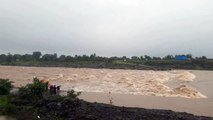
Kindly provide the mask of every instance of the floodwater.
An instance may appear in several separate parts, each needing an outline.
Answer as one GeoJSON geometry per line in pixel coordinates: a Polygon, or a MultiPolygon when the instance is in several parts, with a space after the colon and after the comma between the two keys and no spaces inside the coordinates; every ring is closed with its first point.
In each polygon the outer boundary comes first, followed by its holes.
{"type": "Polygon", "coordinates": [[[195,83],[194,80],[197,76],[191,72],[193,71],[177,70],[169,71],[133,70],[122,70],[100,69],[78,68],[53,68],[31,67],[18,67],[4,66],[0,66],[0,78],[7,78],[15,82],[14,85],[18,87],[25,85],[32,82],[32,78],[37,77],[41,80],[45,80],[54,85],[62,85],[61,90],[67,90],[74,89],[75,91],[88,92],[110,93],[121,94],[142,95],[155,96],[174,97],[197,98],[207,98],[208,96],[199,91],[195,85],[200,83],[195,83]]]}
{"type": "Polygon", "coordinates": [[[15,82],[14,85],[18,87],[32,82],[32,78],[36,76],[37,77],[45,80],[50,82],[50,84],[61,85],[62,90],[68,90],[72,89],[83,92],[80,98],[88,101],[93,102],[110,103],[110,101],[115,105],[121,106],[134,107],[140,107],[154,109],[168,109],[181,112],[187,112],[192,113],[198,115],[213,116],[213,79],[213,71],[179,70],[166,71],[136,70],[122,70],[100,69],[78,68],[58,68],[50,67],[52,68],[36,67],[22,67],[0,66],[0,78],[7,78],[15,82]]]}
{"type": "MultiPolygon", "coordinates": [[[[113,105],[119,106],[134,107],[138,107],[152,109],[166,109],[175,111],[180,112],[186,112],[191,113],[197,115],[205,116],[209,116],[213,117],[213,71],[189,71],[192,73],[197,76],[196,77],[192,82],[190,82],[186,84],[194,88],[195,88],[205,95],[208,98],[192,99],[180,97],[166,97],[156,96],[138,95],[122,94],[104,93],[100,93],[88,92],[84,93],[83,92],[80,98],[86,100],[90,102],[94,102],[105,103],[109,104],[112,102],[113,105]]],[[[169,82],[171,83],[166,83],[168,84],[172,87],[173,86],[175,86],[174,83],[169,82]]]]}

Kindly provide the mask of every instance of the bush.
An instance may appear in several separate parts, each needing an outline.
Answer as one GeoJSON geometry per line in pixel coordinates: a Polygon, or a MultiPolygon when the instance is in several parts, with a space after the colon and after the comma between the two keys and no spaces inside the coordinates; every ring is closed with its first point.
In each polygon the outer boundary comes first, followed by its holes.
{"type": "Polygon", "coordinates": [[[19,96],[22,98],[30,98],[28,99],[33,98],[33,99],[36,98],[41,98],[43,97],[43,93],[47,92],[48,90],[48,82],[42,83],[44,82],[39,81],[39,79],[35,78],[34,79],[32,84],[27,84],[26,86],[19,88],[19,96]]]}
{"type": "Polygon", "coordinates": [[[33,84],[28,84],[25,86],[29,89],[30,89],[31,94],[35,96],[40,96],[38,97],[42,96],[43,93],[48,91],[48,83],[47,82],[45,83],[41,83],[43,82],[39,81],[39,79],[35,78],[33,82],[33,84]]]}
{"type": "Polygon", "coordinates": [[[0,99],[0,114],[6,115],[14,113],[14,112],[16,108],[17,107],[13,104],[12,104],[11,100],[12,101],[10,96],[1,96],[0,99]]]}
{"type": "Polygon", "coordinates": [[[32,97],[32,93],[31,93],[30,89],[25,86],[24,87],[20,87],[19,89],[18,96],[22,99],[31,98],[32,97]]]}
{"type": "Polygon", "coordinates": [[[67,94],[66,98],[73,100],[77,98],[81,93],[82,92],[76,92],[73,90],[71,90],[67,92],[67,94]]]}
{"type": "Polygon", "coordinates": [[[11,89],[12,91],[13,86],[12,83],[14,82],[7,80],[9,79],[0,79],[0,95],[6,95],[10,94],[11,89]]]}

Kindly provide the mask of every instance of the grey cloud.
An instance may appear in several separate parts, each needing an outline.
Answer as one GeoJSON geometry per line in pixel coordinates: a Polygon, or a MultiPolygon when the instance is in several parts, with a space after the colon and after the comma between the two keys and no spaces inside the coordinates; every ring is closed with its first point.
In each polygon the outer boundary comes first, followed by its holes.
{"type": "Polygon", "coordinates": [[[9,52],[16,53],[22,53],[31,52],[35,50],[39,50],[46,53],[50,53],[54,52],[64,54],[90,54],[95,52],[99,55],[108,56],[112,56],[116,55],[121,56],[125,55],[129,56],[136,55],[143,55],[145,54],[157,56],[163,56],[169,54],[174,54],[191,53],[196,56],[205,55],[209,57],[213,57],[212,51],[213,37],[213,0],[188,0],[184,1],[176,0],[109,0],[53,0],[38,0],[34,1],[24,0],[0,0],[0,52],[5,53],[9,52]]]}

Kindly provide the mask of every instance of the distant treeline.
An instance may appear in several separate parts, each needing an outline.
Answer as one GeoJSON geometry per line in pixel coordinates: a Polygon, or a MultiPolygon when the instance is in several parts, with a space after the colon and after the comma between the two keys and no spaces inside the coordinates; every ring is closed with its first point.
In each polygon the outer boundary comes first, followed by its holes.
{"type": "Polygon", "coordinates": [[[117,69],[115,68],[124,69],[151,69],[158,70],[179,69],[200,69],[213,70],[213,60],[208,58],[204,56],[198,57],[194,57],[190,54],[184,55],[168,55],[164,57],[153,57],[146,55],[138,57],[139,56],[125,57],[127,56],[119,57],[106,57],[96,56],[96,54],[86,55],[77,55],[73,56],[67,55],[62,55],[58,56],[56,53],[52,54],[46,54],[42,55],[42,53],[38,51],[37,51],[30,54],[23,54],[25,55],[17,54],[1,54],[0,57],[0,64],[3,65],[25,66],[33,66],[54,67],[78,67],[99,68],[112,68],[117,69]],[[178,60],[177,57],[179,56],[184,56],[188,59],[186,60],[178,60]]]}

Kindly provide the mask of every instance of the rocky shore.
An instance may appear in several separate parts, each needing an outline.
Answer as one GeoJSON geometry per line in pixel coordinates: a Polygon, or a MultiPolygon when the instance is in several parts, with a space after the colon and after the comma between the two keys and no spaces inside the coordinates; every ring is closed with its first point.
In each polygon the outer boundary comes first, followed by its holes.
{"type": "Polygon", "coordinates": [[[65,100],[61,101],[53,99],[45,99],[40,101],[32,108],[34,111],[19,109],[16,114],[17,114],[16,118],[19,119],[24,120],[31,119],[52,120],[58,119],[67,120],[213,120],[213,118],[209,117],[200,116],[196,116],[192,114],[177,112],[172,111],[168,110],[145,109],[141,108],[137,108],[119,107],[111,105],[105,104],[96,103],[92,103],[77,99],[75,100],[65,100]]]}

